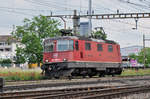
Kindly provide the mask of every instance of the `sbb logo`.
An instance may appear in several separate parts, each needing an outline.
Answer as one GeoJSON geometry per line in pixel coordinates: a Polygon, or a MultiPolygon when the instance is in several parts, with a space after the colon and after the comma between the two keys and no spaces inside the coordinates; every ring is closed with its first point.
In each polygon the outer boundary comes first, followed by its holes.
{"type": "Polygon", "coordinates": [[[58,53],[54,53],[53,56],[53,58],[58,58],[58,53]]]}

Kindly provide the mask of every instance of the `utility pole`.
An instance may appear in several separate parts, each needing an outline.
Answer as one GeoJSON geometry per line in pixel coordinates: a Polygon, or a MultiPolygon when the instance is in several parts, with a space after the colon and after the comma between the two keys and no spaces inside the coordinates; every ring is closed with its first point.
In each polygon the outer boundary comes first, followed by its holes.
{"type": "Polygon", "coordinates": [[[15,25],[13,25],[12,33],[13,32],[14,34],[15,30],[15,25]]]}
{"type": "Polygon", "coordinates": [[[91,18],[92,12],[92,0],[89,0],[89,7],[88,12],[89,18],[88,16],[89,22],[89,26],[88,30],[89,28],[88,35],[89,36],[90,36],[92,32],[92,24],[91,20],[92,16],[91,18]]]}
{"type": "Polygon", "coordinates": [[[143,33],[143,50],[144,54],[143,52],[144,56],[144,61],[143,59],[144,67],[145,67],[146,60],[145,62],[146,57],[145,44],[145,35],[143,33]]]}
{"type": "Polygon", "coordinates": [[[63,20],[64,24],[64,29],[66,30],[67,29],[66,26],[66,22],[64,18],[63,17],[59,17],[63,20]]]}
{"type": "Polygon", "coordinates": [[[143,36],[143,49],[144,59],[143,58],[144,63],[143,61],[145,67],[146,61],[146,52],[145,41],[150,41],[150,39],[146,39],[144,33],[143,36]]]}
{"type": "Polygon", "coordinates": [[[80,18],[81,17],[77,16],[77,10],[74,10],[73,23],[73,31],[74,35],[77,35],[78,31],[79,33],[80,22],[80,18]]]}

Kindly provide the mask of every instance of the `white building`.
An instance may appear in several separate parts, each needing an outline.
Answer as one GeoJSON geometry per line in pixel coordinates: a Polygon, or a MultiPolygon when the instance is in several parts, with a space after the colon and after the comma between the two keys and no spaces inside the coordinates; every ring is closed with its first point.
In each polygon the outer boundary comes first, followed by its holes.
{"type": "Polygon", "coordinates": [[[134,54],[138,55],[138,54],[141,50],[143,47],[141,46],[131,46],[127,47],[121,48],[121,55],[124,56],[129,56],[130,54],[134,54]]]}
{"type": "Polygon", "coordinates": [[[9,35],[0,35],[0,59],[8,59],[8,58],[13,60],[14,56],[15,58],[16,53],[15,49],[16,51],[16,45],[20,43],[15,39],[11,37],[13,36],[9,35]]]}

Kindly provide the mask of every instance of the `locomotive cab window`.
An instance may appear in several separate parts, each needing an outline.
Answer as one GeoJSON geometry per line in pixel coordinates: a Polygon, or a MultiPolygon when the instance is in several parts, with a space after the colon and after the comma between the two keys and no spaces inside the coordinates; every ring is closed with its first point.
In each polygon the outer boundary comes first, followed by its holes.
{"type": "Polygon", "coordinates": [[[103,51],[103,49],[102,44],[97,44],[97,51],[103,51]]]}
{"type": "Polygon", "coordinates": [[[85,46],[85,50],[91,50],[91,43],[87,43],[86,41],[85,46]]]}
{"type": "Polygon", "coordinates": [[[79,50],[79,46],[78,41],[75,41],[75,49],[78,50],[79,50]]]}
{"type": "Polygon", "coordinates": [[[112,45],[108,45],[108,52],[113,52],[113,46],[112,45]]]}
{"type": "Polygon", "coordinates": [[[46,43],[45,41],[44,48],[44,52],[50,52],[54,51],[54,43],[49,41],[47,41],[46,43]]]}
{"type": "Polygon", "coordinates": [[[57,51],[68,51],[73,50],[73,40],[57,40],[57,51]]]}

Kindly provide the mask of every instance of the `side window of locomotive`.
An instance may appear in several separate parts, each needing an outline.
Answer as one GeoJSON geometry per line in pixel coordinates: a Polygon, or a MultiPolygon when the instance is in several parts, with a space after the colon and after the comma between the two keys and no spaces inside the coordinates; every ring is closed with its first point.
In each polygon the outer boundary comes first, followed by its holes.
{"type": "Polygon", "coordinates": [[[87,43],[86,41],[85,46],[85,50],[91,50],[91,43],[87,43]]]}
{"type": "Polygon", "coordinates": [[[78,50],[79,50],[79,46],[78,41],[75,41],[75,49],[78,50]]]}
{"type": "Polygon", "coordinates": [[[113,52],[113,46],[112,45],[108,45],[108,52],[113,52]]]}
{"type": "Polygon", "coordinates": [[[103,49],[102,44],[97,44],[97,51],[103,51],[103,49]]]}
{"type": "Polygon", "coordinates": [[[73,50],[73,40],[58,40],[57,43],[57,51],[66,51],[73,50]]]}
{"type": "Polygon", "coordinates": [[[69,46],[68,50],[73,50],[75,48],[73,47],[74,43],[73,40],[69,40],[69,46]]]}

